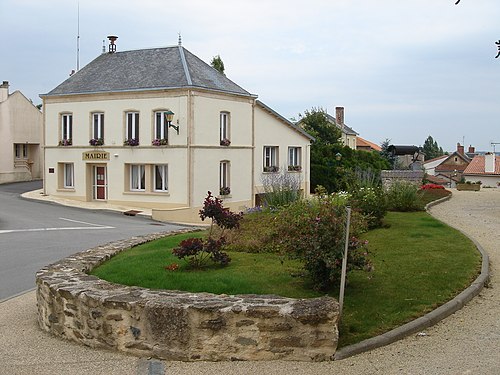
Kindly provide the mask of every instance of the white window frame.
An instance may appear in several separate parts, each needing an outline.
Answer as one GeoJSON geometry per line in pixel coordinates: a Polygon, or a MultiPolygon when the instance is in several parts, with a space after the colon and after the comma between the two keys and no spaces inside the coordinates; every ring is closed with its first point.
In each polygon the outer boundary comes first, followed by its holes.
{"type": "Polygon", "coordinates": [[[263,164],[264,168],[271,167],[278,167],[278,146],[264,146],[263,160],[263,164]]]}
{"type": "Polygon", "coordinates": [[[139,112],[135,111],[129,111],[131,112],[126,112],[126,140],[135,139],[139,141],[139,112]]]}
{"type": "Polygon", "coordinates": [[[63,163],[63,187],[66,188],[74,188],[74,164],[72,163],[63,163]]]}
{"type": "Polygon", "coordinates": [[[160,139],[158,140],[164,139],[168,141],[168,123],[166,117],[167,116],[166,111],[157,111],[155,112],[154,113],[154,139],[160,139]]]}
{"type": "Polygon", "coordinates": [[[145,175],[145,167],[147,167],[143,164],[131,164],[129,165],[130,171],[130,191],[145,191],[146,185],[145,180],[146,182],[145,175]]]}
{"type": "Polygon", "coordinates": [[[104,141],[104,113],[102,112],[96,112],[92,113],[92,138],[95,139],[103,139],[104,141]]]}
{"type": "Polygon", "coordinates": [[[61,140],[72,140],[72,133],[73,119],[73,115],[70,113],[65,113],[61,115],[61,140]]]}
{"type": "Polygon", "coordinates": [[[230,113],[226,111],[222,111],[224,112],[220,112],[220,141],[226,140],[224,139],[230,140],[230,113]]]}
{"type": "Polygon", "coordinates": [[[291,166],[301,166],[301,147],[294,146],[290,146],[288,149],[288,165],[291,166]]]}
{"type": "Polygon", "coordinates": [[[163,164],[159,165],[154,165],[153,171],[154,179],[153,184],[154,182],[154,191],[159,192],[168,192],[168,164],[163,164]],[[158,187],[158,182],[160,186],[160,188],[158,188],[158,187]],[[159,172],[159,177],[157,173],[157,172],[159,172]]]}
{"type": "Polygon", "coordinates": [[[225,160],[220,162],[219,175],[219,188],[230,188],[230,161],[225,160]]]}

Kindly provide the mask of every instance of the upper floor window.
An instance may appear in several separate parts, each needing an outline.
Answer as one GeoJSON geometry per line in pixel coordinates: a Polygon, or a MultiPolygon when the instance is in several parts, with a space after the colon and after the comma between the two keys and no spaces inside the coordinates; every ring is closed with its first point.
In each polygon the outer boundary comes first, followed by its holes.
{"type": "Polygon", "coordinates": [[[230,124],[230,113],[228,112],[221,112],[220,115],[220,145],[225,146],[229,146],[230,144],[230,128],[229,130],[230,124]]]}
{"type": "Polygon", "coordinates": [[[219,188],[220,188],[219,194],[222,195],[229,195],[231,191],[230,190],[229,178],[230,176],[230,162],[228,161],[221,161],[220,164],[220,172],[219,176],[220,180],[219,188]]]}
{"type": "Polygon", "coordinates": [[[279,168],[278,167],[278,147],[276,146],[264,146],[263,165],[264,172],[277,172],[279,168]]]}
{"type": "Polygon", "coordinates": [[[72,114],[62,114],[61,117],[61,139],[59,143],[61,145],[72,145],[72,127],[73,125],[72,114]]]}
{"type": "Polygon", "coordinates": [[[153,145],[164,145],[168,144],[168,126],[167,115],[165,111],[157,111],[154,116],[155,120],[154,129],[154,134],[153,145]]]}
{"type": "Polygon", "coordinates": [[[163,192],[167,192],[168,190],[168,165],[155,165],[154,168],[154,181],[155,191],[163,192]]]}
{"type": "Polygon", "coordinates": [[[104,113],[93,113],[92,116],[92,137],[90,141],[90,144],[95,145],[100,145],[104,144],[104,113]]]}
{"type": "Polygon", "coordinates": [[[126,112],[126,138],[125,143],[126,145],[135,146],[139,144],[139,112],[126,112]]]}
{"type": "Polygon", "coordinates": [[[299,147],[289,147],[288,150],[288,170],[291,171],[300,171],[301,169],[301,148],[299,147]]]}

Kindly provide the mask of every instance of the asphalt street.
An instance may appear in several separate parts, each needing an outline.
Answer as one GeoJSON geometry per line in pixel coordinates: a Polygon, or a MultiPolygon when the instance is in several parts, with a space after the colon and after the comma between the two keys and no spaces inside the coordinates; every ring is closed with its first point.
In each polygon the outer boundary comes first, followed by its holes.
{"type": "Polygon", "coordinates": [[[0,185],[0,301],[29,290],[35,287],[35,273],[44,266],[72,254],[97,245],[137,235],[175,230],[184,227],[177,225],[157,222],[141,216],[126,216],[120,213],[103,211],[95,211],[36,201],[22,199],[19,195],[24,192],[41,188],[41,181],[0,185]]]}

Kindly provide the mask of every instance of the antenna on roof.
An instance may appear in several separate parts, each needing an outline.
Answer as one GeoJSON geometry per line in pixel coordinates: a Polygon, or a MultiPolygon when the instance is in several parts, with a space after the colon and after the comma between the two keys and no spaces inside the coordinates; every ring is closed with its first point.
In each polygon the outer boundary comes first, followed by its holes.
{"type": "Polygon", "coordinates": [[[182,46],[182,41],[181,34],[179,31],[178,36],[178,46],[182,46]]]}
{"type": "Polygon", "coordinates": [[[79,71],[79,48],[80,34],[80,30],[79,9],[79,3],[78,1],[77,20],[77,62],[76,71],[79,71]]]}

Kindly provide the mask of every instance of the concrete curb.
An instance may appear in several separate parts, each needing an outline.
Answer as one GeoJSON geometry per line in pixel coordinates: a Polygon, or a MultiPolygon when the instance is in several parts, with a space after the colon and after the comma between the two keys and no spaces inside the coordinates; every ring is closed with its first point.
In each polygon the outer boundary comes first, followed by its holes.
{"type": "MultiPolygon", "coordinates": [[[[380,347],[390,344],[403,338],[423,330],[435,324],[459,310],[463,308],[469,301],[480,293],[483,288],[489,281],[489,256],[475,239],[469,237],[459,229],[459,231],[471,240],[475,245],[482,257],[481,273],[473,282],[471,285],[451,300],[425,315],[401,326],[383,334],[363,341],[343,348],[337,351],[333,357],[333,360],[340,360],[380,347]]],[[[425,207],[426,211],[431,207],[450,199],[452,195],[450,195],[430,203],[425,207]]]]}

